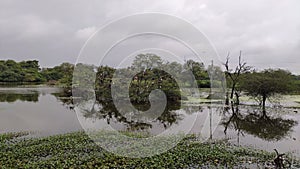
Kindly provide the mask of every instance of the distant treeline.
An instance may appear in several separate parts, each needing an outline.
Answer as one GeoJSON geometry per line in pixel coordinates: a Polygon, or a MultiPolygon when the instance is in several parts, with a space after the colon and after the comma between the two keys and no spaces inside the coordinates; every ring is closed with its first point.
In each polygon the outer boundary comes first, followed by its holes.
{"type": "MultiPolygon", "coordinates": [[[[178,87],[175,83],[174,79],[165,72],[153,68],[153,65],[158,65],[168,70],[178,74],[183,78],[188,76],[184,73],[188,70],[192,72],[199,88],[207,88],[211,87],[211,82],[215,82],[210,80],[208,72],[212,69],[217,72],[225,74],[220,67],[212,66],[205,67],[203,63],[196,62],[192,60],[187,60],[183,65],[176,62],[164,62],[159,56],[152,54],[140,54],[135,59],[132,65],[127,68],[122,68],[122,72],[129,74],[134,72],[135,67],[142,71],[135,75],[131,83],[132,88],[136,90],[136,95],[140,95],[142,91],[147,93],[155,88],[164,87],[166,91],[169,88],[178,87]]],[[[21,83],[25,82],[34,83],[34,82],[58,85],[65,87],[71,87],[73,78],[74,65],[69,63],[63,63],[52,68],[41,68],[37,60],[32,60],[17,62],[13,60],[0,60],[0,83],[21,83]]],[[[110,94],[107,89],[111,87],[112,77],[116,69],[108,66],[102,66],[98,67],[91,65],[78,64],[77,66],[85,67],[83,70],[87,72],[97,70],[96,87],[94,88],[99,89],[100,98],[102,93],[105,98],[106,94],[110,94]]],[[[286,71],[290,84],[291,92],[296,93],[300,93],[300,76],[292,74],[286,71]]],[[[244,74],[240,80],[249,79],[250,75],[256,75],[258,72],[252,70],[244,74]]],[[[187,82],[184,87],[189,87],[192,85],[187,82]]],[[[230,86],[230,78],[227,81],[227,86],[230,86]]]]}
{"type": "Polygon", "coordinates": [[[0,82],[5,83],[43,83],[47,82],[51,83],[59,83],[64,84],[70,81],[73,71],[74,65],[73,65],[69,63],[64,63],[60,65],[53,68],[45,68],[41,69],[38,61],[37,60],[33,60],[17,62],[13,60],[0,60],[0,82]]]}
{"type": "Polygon", "coordinates": [[[41,75],[40,68],[38,61],[34,60],[18,62],[16,62],[12,60],[8,60],[6,61],[0,60],[0,82],[42,82],[47,80],[41,75]]]}
{"type": "MultiPolygon", "coordinates": [[[[59,65],[52,68],[41,68],[38,60],[31,60],[27,61],[17,62],[13,60],[0,60],[0,82],[11,82],[15,83],[30,82],[39,82],[44,83],[57,84],[65,86],[71,86],[72,82],[72,78],[74,69],[74,65],[69,63],[63,63],[59,65]]],[[[152,56],[140,55],[135,61],[134,65],[133,65],[127,69],[123,69],[129,74],[132,67],[141,66],[144,60],[143,56],[149,58],[148,63],[153,62],[160,64],[164,67],[173,72],[182,73],[184,69],[188,69],[192,71],[200,87],[205,88],[210,88],[210,79],[206,69],[205,71],[204,64],[190,60],[189,60],[183,65],[176,62],[168,63],[163,63],[160,57],[156,56],[152,56]],[[151,57],[156,57],[156,58],[149,61],[151,57]]],[[[147,79],[154,79],[159,78],[158,71],[152,69],[150,65],[143,70],[145,72],[137,74],[136,78],[139,77],[139,78],[134,80],[140,81],[144,78],[147,79]]],[[[97,74],[100,83],[106,80],[104,79],[101,80],[102,76],[104,78],[112,76],[116,69],[108,66],[101,66],[95,69],[99,69],[97,74]]],[[[94,70],[96,66],[79,64],[78,63],[77,67],[83,66],[86,67],[86,70],[94,70]]]]}

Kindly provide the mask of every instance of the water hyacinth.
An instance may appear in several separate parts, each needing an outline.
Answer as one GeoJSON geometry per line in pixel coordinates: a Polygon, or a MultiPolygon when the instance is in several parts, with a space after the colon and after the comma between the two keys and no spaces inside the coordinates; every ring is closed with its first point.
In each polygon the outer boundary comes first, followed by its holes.
{"type": "MultiPolygon", "coordinates": [[[[259,166],[263,166],[267,164],[272,164],[275,154],[253,149],[233,146],[223,141],[204,143],[199,142],[195,135],[188,135],[176,146],[167,152],[154,156],[142,158],[131,158],[118,156],[105,150],[96,144],[83,132],[77,132],[68,134],[39,138],[21,138],[27,133],[13,133],[0,135],[0,164],[1,168],[197,168],[218,167],[259,166]],[[10,141],[14,139],[18,141],[10,141]]],[[[123,133],[131,136],[135,133],[123,133]]],[[[300,163],[293,161],[295,166],[300,163]]],[[[139,134],[137,137],[141,137],[139,134]]]]}

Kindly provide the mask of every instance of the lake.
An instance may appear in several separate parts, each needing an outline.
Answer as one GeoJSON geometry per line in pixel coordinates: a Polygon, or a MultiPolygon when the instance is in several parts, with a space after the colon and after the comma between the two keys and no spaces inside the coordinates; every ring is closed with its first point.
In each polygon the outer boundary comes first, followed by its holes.
{"type": "Polygon", "coordinates": [[[65,107],[59,99],[54,95],[63,91],[59,88],[40,86],[20,86],[18,87],[0,87],[0,133],[12,132],[27,131],[35,132],[35,135],[40,135],[44,136],[58,134],[80,130],[82,129],[78,121],[75,113],[69,109],[65,107]]]}
{"type": "MultiPolygon", "coordinates": [[[[72,98],[60,88],[40,85],[30,86],[0,86],[0,133],[26,131],[30,131],[32,136],[45,136],[66,133],[83,130],[87,124],[91,126],[95,125],[99,128],[109,124],[113,129],[120,130],[146,132],[156,135],[168,130],[188,129],[190,133],[194,133],[210,139],[224,139],[236,145],[249,146],[270,151],[275,148],[282,152],[291,152],[300,158],[300,109],[298,110],[299,103],[288,98],[292,98],[296,96],[286,96],[283,106],[289,106],[289,108],[279,106],[267,109],[267,113],[264,115],[257,106],[253,106],[252,101],[242,98],[243,105],[231,107],[225,107],[219,104],[214,104],[204,103],[198,104],[186,103],[180,106],[172,103],[168,104],[166,108],[159,117],[148,117],[149,121],[136,121],[126,118],[126,113],[118,112],[112,101],[100,101],[94,104],[92,109],[88,109],[84,111],[75,112],[72,98]],[[191,127],[191,122],[194,122],[191,127]]],[[[126,106],[124,106],[124,111],[126,110],[126,106]]]]}

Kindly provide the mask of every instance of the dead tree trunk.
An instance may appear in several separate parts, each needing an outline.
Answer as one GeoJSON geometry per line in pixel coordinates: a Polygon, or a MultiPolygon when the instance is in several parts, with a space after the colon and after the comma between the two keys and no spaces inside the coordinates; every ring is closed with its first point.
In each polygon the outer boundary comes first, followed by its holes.
{"type": "MultiPolygon", "coordinates": [[[[242,62],[242,52],[240,51],[238,64],[236,67],[234,71],[233,70],[229,68],[229,56],[230,54],[228,53],[226,61],[224,65],[226,69],[225,74],[226,72],[226,78],[227,76],[230,80],[231,82],[231,91],[230,96],[231,102],[234,98],[235,95],[236,99],[237,100],[233,103],[235,104],[239,104],[239,95],[237,91],[237,86],[239,82],[241,73],[245,73],[248,72],[251,68],[250,66],[246,66],[246,62],[242,62]]],[[[226,103],[230,104],[229,103],[229,101],[228,94],[226,98],[226,103]]]]}

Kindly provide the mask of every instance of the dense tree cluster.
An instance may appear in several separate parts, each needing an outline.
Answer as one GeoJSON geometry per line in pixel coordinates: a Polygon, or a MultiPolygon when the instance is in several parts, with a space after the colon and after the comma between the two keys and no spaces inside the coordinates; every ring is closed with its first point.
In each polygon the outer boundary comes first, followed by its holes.
{"type": "MultiPolygon", "coordinates": [[[[166,94],[168,101],[177,101],[182,99],[179,85],[183,86],[188,88],[196,84],[200,87],[210,87],[210,82],[208,74],[205,69],[203,64],[190,60],[183,65],[179,63],[175,62],[167,62],[163,61],[160,57],[152,54],[139,54],[135,59],[132,65],[126,68],[115,69],[107,66],[102,66],[98,68],[96,76],[96,95],[98,98],[97,100],[111,99],[112,94],[110,89],[113,84],[115,90],[119,90],[122,91],[127,90],[127,84],[129,87],[129,96],[132,102],[137,103],[149,103],[148,99],[150,94],[153,90],[158,89],[162,90],[166,94]],[[194,81],[190,81],[189,72],[192,72],[194,75],[194,81]],[[179,78],[182,81],[175,81],[179,78]],[[205,83],[201,81],[204,79],[205,83]]],[[[119,98],[125,97],[127,96],[121,96],[122,92],[119,92],[119,98]]]]}
{"type": "Polygon", "coordinates": [[[42,76],[47,80],[45,81],[56,84],[59,84],[66,87],[70,87],[72,84],[72,78],[74,67],[74,65],[69,63],[62,63],[61,65],[53,67],[54,68],[43,68],[41,72],[42,76]]]}
{"type": "Polygon", "coordinates": [[[43,82],[46,80],[42,75],[40,71],[40,67],[39,66],[38,61],[34,60],[18,62],[16,62],[12,60],[5,60],[7,61],[0,60],[0,82],[43,82]]]}

